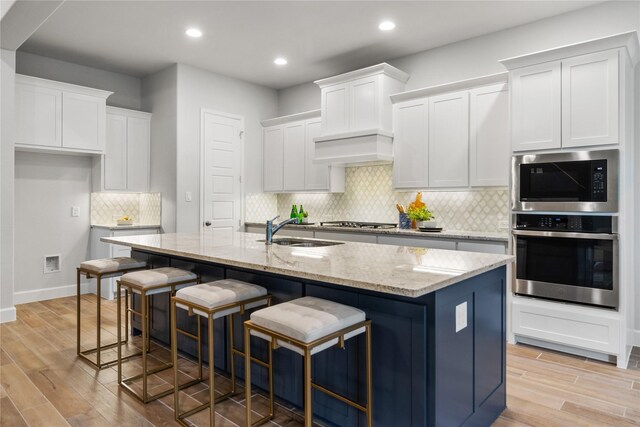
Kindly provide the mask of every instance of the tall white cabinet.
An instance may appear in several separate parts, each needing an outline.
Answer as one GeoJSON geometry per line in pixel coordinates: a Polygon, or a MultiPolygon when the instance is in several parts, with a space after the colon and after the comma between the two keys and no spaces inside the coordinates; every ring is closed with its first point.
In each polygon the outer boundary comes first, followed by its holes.
{"type": "Polygon", "coordinates": [[[280,193],[285,192],[344,192],[344,168],[315,162],[315,145],[314,140],[321,132],[320,110],[314,110],[309,112],[301,113],[262,121],[264,144],[263,149],[264,167],[264,191],[280,193]]]}
{"type": "Polygon", "coordinates": [[[105,152],[106,128],[106,100],[113,92],[90,88],[22,75],[16,75],[16,131],[15,148],[21,150],[67,152],[94,154],[101,154],[105,152]]]}
{"type": "Polygon", "coordinates": [[[150,134],[151,114],[144,112],[113,107],[107,107],[106,122],[106,146],[105,155],[95,160],[94,167],[94,190],[102,191],[149,192],[150,172],[150,134]]]}
{"type": "Polygon", "coordinates": [[[393,103],[394,160],[393,167],[393,187],[397,189],[434,189],[508,186],[510,157],[508,93],[506,81],[507,73],[499,74],[391,95],[393,103]]]}

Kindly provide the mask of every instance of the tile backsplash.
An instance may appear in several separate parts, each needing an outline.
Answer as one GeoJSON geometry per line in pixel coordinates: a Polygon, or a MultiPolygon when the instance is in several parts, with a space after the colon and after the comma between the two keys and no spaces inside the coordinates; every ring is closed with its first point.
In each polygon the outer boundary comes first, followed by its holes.
{"type": "MultiPolygon", "coordinates": [[[[392,165],[387,165],[346,168],[345,192],[332,194],[323,193],[263,194],[253,194],[246,196],[245,221],[252,222],[262,222],[276,214],[284,218],[288,217],[293,203],[302,204],[309,213],[310,222],[338,220],[353,220],[398,223],[398,213],[395,206],[398,202],[405,206],[415,198],[416,192],[395,191],[392,187],[392,165]]],[[[506,231],[500,228],[500,224],[508,220],[508,188],[503,188],[491,189],[456,191],[423,191],[423,199],[442,227],[451,230],[480,231],[506,231]]]]}
{"type": "Polygon", "coordinates": [[[134,224],[156,225],[161,223],[161,193],[115,193],[97,192],[91,194],[91,224],[111,224],[115,223],[116,219],[124,215],[132,217],[134,224]]]}

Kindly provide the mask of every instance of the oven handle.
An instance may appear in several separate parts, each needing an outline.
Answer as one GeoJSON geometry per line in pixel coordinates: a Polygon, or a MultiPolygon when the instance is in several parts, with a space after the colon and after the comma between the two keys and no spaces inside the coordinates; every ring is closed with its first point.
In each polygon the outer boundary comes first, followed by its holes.
{"type": "Polygon", "coordinates": [[[572,238],[583,239],[606,240],[618,240],[618,234],[596,233],[588,233],[566,232],[542,231],[516,230],[512,230],[513,235],[531,236],[540,237],[551,237],[572,238]]]}

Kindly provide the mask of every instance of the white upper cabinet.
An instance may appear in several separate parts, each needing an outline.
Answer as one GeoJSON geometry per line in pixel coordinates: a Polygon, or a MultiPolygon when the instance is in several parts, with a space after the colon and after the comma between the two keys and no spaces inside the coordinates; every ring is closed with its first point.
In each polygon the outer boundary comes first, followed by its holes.
{"type": "Polygon", "coordinates": [[[561,65],[560,60],[515,70],[511,73],[512,97],[512,145],[513,151],[521,151],[560,148],[561,144],[561,65]]]}
{"type": "Polygon", "coordinates": [[[630,97],[633,87],[633,70],[638,61],[640,49],[637,32],[633,31],[499,61],[510,71],[511,85],[512,141],[513,151],[522,151],[554,149],[571,149],[624,143],[627,136],[622,130],[632,118],[630,97]]]}
{"type": "Polygon", "coordinates": [[[579,56],[568,59],[562,61],[562,145],[566,147],[575,147],[618,143],[619,121],[619,87],[618,60],[619,52],[614,50],[579,56]]]}
{"type": "Polygon", "coordinates": [[[292,191],[304,189],[305,171],[305,121],[293,122],[285,125],[283,130],[284,134],[284,153],[283,176],[283,191],[292,191]]]}
{"type": "Polygon", "coordinates": [[[141,192],[149,192],[150,162],[150,128],[151,114],[143,112],[112,107],[107,107],[106,126],[106,151],[103,159],[104,183],[102,190],[111,190],[141,192]]]}
{"type": "Polygon", "coordinates": [[[380,104],[379,95],[380,97],[379,89],[381,78],[380,74],[351,81],[349,85],[350,91],[350,129],[356,130],[363,129],[375,129],[380,127],[380,121],[378,108],[380,104]]]}
{"type": "Polygon", "coordinates": [[[63,147],[75,149],[90,150],[103,152],[105,145],[106,103],[104,99],[93,96],[67,92],[63,92],[63,99],[62,124],[63,143],[63,147]]]}
{"type": "Polygon", "coordinates": [[[400,102],[394,105],[393,119],[394,143],[393,184],[394,188],[428,188],[428,98],[422,98],[408,101],[400,102]]]}
{"type": "Polygon", "coordinates": [[[429,98],[428,177],[429,187],[436,188],[465,187],[469,184],[468,177],[469,165],[469,91],[463,91],[436,96],[429,98]]]}
{"type": "Polygon", "coordinates": [[[510,162],[509,107],[508,89],[506,82],[474,89],[470,91],[470,121],[469,125],[470,182],[470,186],[509,186],[510,162]]]}
{"type": "Polygon", "coordinates": [[[332,134],[345,132],[349,130],[349,98],[350,88],[348,83],[332,85],[321,91],[321,101],[323,114],[322,129],[324,134],[332,134]]]}
{"type": "Polygon", "coordinates": [[[319,110],[306,112],[262,121],[264,128],[264,192],[301,192],[305,191],[322,192],[344,192],[344,168],[329,166],[328,164],[315,162],[315,144],[314,139],[321,134],[321,122],[319,110]]]}
{"type": "Polygon", "coordinates": [[[15,96],[16,104],[16,143],[52,147],[62,147],[62,142],[62,94],[60,90],[23,83],[17,83],[15,96]]]}
{"type": "Polygon", "coordinates": [[[283,125],[278,125],[265,128],[264,133],[264,191],[271,192],[278,192],[283,190],[284,145],[283,125]]]}
{"type": "Polygon", "coordinates": [[[23,149],[100,154],[104,153],[106,136],[106,99],[112,92],[94,89],[22,75],[16,75],[16,116],[17,128],[15,144],[17,149],[23,149]]]}

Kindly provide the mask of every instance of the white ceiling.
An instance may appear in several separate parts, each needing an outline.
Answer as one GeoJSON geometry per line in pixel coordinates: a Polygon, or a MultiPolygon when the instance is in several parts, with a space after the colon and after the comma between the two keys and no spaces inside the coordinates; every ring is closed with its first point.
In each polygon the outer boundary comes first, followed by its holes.
{"type": "Polygon", "coordinates": [[[20,50],[138,77],[153,73],[173,63],[184,63],[278,89],[352,70],[409,54],[522,24],[588,6],[598,1],[283,1],[67,1],[21,46],[20,50]],[[183,34],[189,26],[197,26],[205,33],[201,39],[190,39],[183,34]],[[382,19],[390,19],[396,22],[397,28],[390,32],[380,32],[377,27],[382,19]],[[290,63],[284,67],[273,65],[275,56],[285,56],[290,63]]]}

